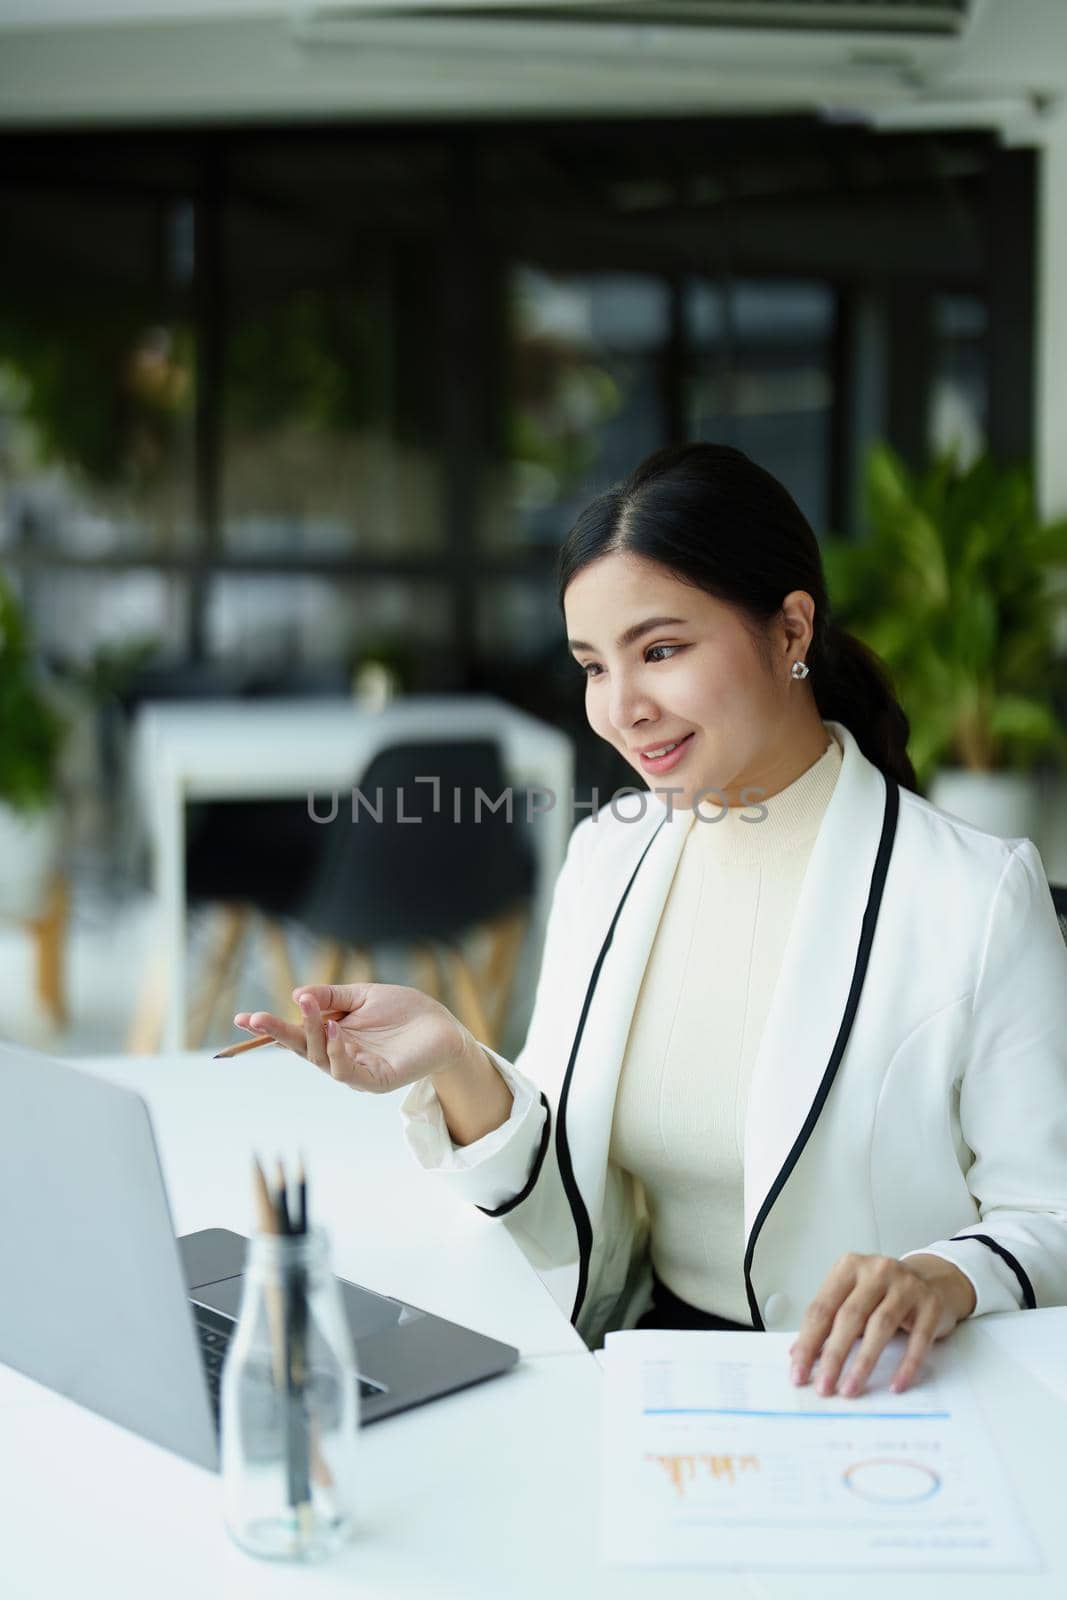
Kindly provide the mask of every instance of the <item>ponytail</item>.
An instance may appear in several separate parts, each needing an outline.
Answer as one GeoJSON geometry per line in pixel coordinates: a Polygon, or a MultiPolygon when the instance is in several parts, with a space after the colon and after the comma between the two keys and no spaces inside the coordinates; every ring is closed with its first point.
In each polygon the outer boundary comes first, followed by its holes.
{"type": "Polygon", "coordinates": [[[814,637],[806,659],[811,669],[811,686],[821,719],[839,722],[849,729],[864,755],[887,776],[893,777],[902,788],[917,792],[918,786],[913,765],[906,751],[911,725],[897,698],[883,662],[868,646],[830,620],[820,638],[814,637]]]}

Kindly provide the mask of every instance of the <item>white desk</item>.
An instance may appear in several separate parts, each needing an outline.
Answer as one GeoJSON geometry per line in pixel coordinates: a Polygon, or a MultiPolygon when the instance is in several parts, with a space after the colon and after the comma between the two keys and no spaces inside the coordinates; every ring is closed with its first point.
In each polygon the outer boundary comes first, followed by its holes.
{"type": "MultiPolygon", "coordinates": [[[[525,1358],[512,1374],[374,1426],[360,1436],[366,1488],[358,1539],[329,1564],[304,1570],[258,1563],[237,1550],[223,1531],[220,1480],[0,1367],[0,1590],[6,1600],[47,1600],[71,1592],[86,1600],[186,1600],[190,1593],[229,1600],[298,1600],[318,1594],[389,1600],[547,1600],[698,1600],[855,1600],[855,1576],[626,1572],[599,1564],[599,1370],[505,1232],[478,1214],[443,1204],[401,1148],[394,1098],[357,1097],[281,1051],[262,1051],[223,1065],[192,1056],[95,1064],[142,1090],[152,1109],[179,1231],[214,1224],[246,1229],[249,1207],[246,1172],[250,1150],[307,1149],[316,1213],[331,1231],[338,1270],[519,1345],[525,1358]]],[[[1061,1489],[1067,1406],[1015,1364],[978,1323],[956,1334],[988,1417],[1050,1566],[1041,1576],[907,1575],[907,1600],[1061,1600],[1067,1589],[1067,1547],[1061,1489]]],[[[900,1576],[863,1577],[864,1600],[900,1600],[900,1576]]]]}
{"type": "Polygon", "coordinates": [[[515,787],[546,789],[556,797],[556,805],[534,818],[531,834],[537,854],[538,880],[532,920],[535,938],[541,940],[554,884],[564,857],[572,820],[573,747],[566,734],[493,697],[452,697],[401,698],[380,712],[367,712],[354,699],[338,698],[147,702],[136,716],[132,744],[133,777],[150,842],[159,924],[155,957],[167,975],[163,1050],[183,1049],[187,1008],[185,870],[185,804],[191,800],[295,798],[311,793],[339,793],[341,805],[377,751],[399,739],[495,736],[499,739],[507,779],[515,787]]]}

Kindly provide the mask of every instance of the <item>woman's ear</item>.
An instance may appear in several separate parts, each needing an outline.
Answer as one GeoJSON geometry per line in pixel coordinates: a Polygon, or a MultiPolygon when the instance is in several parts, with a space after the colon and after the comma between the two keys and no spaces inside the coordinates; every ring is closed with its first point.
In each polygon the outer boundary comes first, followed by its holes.
{"type": "Polygon", "coordinates": [[[783,600],[780,612],[787,654],[796,646],[800,646],[800,655],[804,654],[810,645],[814,630],[814,601],[806,591],[793,591],[783,600]]]}

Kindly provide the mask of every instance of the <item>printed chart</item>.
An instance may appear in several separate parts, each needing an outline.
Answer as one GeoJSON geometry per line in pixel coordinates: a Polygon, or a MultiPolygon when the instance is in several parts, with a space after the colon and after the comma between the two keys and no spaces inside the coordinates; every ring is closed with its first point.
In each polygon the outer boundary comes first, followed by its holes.
{"type": "Polygon", "coordinates": [[[788,1381],[788,1335],[631,1332],[609,1336],[605,1349],[604,1554],[609,1561],[643,1565],[866,1570],[915,1568],[1033,1570],[1041,1564],[967,1384],[944,1346],[936,1350],[925,1380],[900,1396],[890,1393],[887,1383],[901,1353],[895,1343],[876,1368],[866,1394],[855,1400],[819,1397],[811,1386],[797,1388],[788,1381]]]}

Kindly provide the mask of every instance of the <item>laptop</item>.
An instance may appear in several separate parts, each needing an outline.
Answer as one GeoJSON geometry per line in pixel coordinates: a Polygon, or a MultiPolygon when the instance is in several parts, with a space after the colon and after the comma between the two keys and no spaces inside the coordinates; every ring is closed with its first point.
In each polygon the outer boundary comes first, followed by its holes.
{"type": "MultiPolygon", "coordinates": [[[[238,1313],[246,1239],[224,1229],[210,1229],[176,1239],[148,1107],[139,1093],[68,1063],[0,1041],[0,1361],[150,1440],[215,1471],[219,1466],[219,1376],[238,1313]]],[[[515,1348],[344,1280],[338,1281],[356,1353],[364,1425],[500,1374],[519,1359],[515,1348]]]]}

